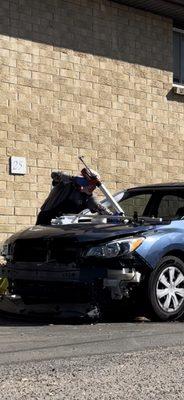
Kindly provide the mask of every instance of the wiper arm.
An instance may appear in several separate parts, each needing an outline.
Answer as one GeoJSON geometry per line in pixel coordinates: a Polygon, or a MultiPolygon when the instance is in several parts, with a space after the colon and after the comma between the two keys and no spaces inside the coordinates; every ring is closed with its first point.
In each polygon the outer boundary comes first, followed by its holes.
{"type": "MultiPolygon", "coordinates": [[[[153,216],[154,217],[147,216],[149,217],[145,216],[138,216],[138,215],[137,211],[134,211],[132,221],[136,223],[140,223],[139,224],[146,222],[147,223],[157,224],[161,224],[166,221],[165,219],[163,222],[163,218],[157,217],[157,218],[153,216]]],[[[168,219],[166,220],[168,221],[168,219]]]]}
{"type": "Polygon", "coordinates": [[[153,225],[164,224],[172,221],[170,220],[172,219],[164,219],[159,217],[157,218],[153,217],[149,217],[141,216],[143,217],[138,217],[136,221],[133,221],[139,224],[149,223],[153,225]]]}

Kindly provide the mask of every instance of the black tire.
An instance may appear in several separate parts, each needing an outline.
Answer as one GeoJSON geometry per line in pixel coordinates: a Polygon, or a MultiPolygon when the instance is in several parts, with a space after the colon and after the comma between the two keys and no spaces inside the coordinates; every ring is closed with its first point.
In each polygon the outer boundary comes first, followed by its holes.
{"type": "Polygon", "coordinates": [[[167,256],[162,258],[158,265],[153,271],[150,276],[148,282],[148,298],[150,314],[152,318],[157,320],[164,321],[177,320],[183,316],[184,312],[184,297],[182,291],[184,294],[184,262],[177,257],[173,256],[167,256]],[[176,283],[183,278],[183,280],[178,284],[176,283]]]}

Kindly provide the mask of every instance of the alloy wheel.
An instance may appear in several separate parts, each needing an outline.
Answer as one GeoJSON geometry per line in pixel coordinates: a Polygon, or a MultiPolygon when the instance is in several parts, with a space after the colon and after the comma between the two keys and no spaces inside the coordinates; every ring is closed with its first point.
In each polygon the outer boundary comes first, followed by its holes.
{"type": "Polygon", "coordinates": [[[159,276],[156,287],[156,295],[158,303],[162,310],[168,313],[172,313],[177,311],[180,307],[184,300],[184,276],[183,272],[174,265],[170,265],[165,268],[159,276]]]}

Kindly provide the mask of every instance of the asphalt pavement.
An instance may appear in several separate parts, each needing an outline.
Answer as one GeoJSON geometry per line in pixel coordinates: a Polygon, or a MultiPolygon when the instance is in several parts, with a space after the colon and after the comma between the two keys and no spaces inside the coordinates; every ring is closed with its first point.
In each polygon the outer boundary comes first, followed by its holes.
{"type": "Polygon", "coordinates": [[[30,400],[35,399],[39,400],[48,399],[61,400],[80,399],[125,399],[129,400],[152,399],[156,400],[169,399],[184,399],[183,367],[184,363],[184,322],[160,323],[145,322],[141,323],[129,322],[114,322],[91,324],[81,324],[75,321],[68,323],[64,321],[45,318],[38,318],[8,317],[2,314],[0,321],[0,400],[30,400]]]}
{"type": "Polygon", "coordinates": [[[52,359],[63,359],[77,357],[84,357],[94,355],[121,353],[141,351],[163,347],[176,346],[184,345],[184,323],[153,323],[149,322],[143,323],[110,323],[84,324],[79,324],[75,322],[66,325],[64,322],[35,318],[17,318],[2,318],[0,321],[0,365],[6,365],[21,362],[40,361],[52,359]]]}

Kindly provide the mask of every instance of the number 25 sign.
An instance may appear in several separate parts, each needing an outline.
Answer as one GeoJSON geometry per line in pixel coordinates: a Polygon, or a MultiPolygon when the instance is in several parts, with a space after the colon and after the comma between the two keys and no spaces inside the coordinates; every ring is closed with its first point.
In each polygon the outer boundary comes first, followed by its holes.
{"type": "Polygon", "coordinates": [[[10,170],[12,174],[26,174],[26,161],[25,157],[16,157],[12,156],[10,160],[10,170]]]}

